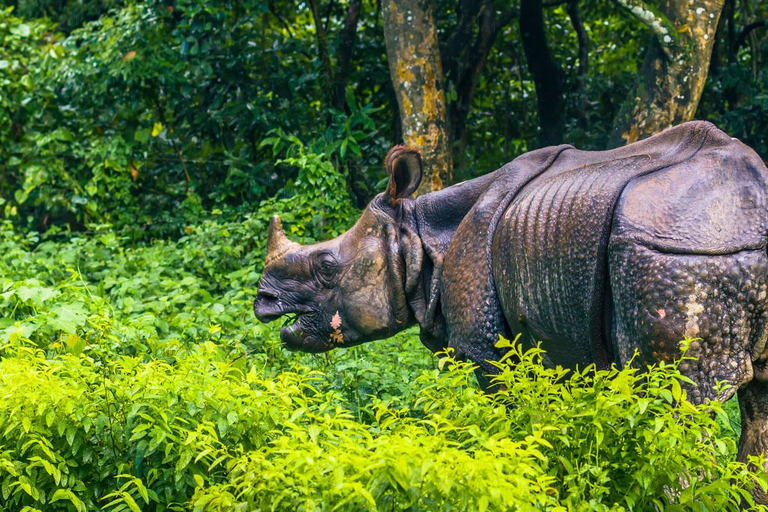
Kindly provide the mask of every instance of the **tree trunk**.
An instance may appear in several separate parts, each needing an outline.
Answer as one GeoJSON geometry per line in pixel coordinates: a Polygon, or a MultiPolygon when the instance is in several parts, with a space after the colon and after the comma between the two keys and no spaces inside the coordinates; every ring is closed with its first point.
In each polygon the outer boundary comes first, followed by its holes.
{"type": "Polygon", "coordinates": [[[500,31],[513,20],[517,12],[509,10],[497,14],[492,0],[459,0],[459,19],[455,30],[442,49],[442,63],[448,79],[454,85],[456,94],[455,99],[449,106],[449,116],[453,146],[454,163],[458,166],[462,166],[467,142],[467,120],[472,104],[475,91],[496,38],[500,31]],[[473,45],[468,44],[473,35],[472,25],[478,26],[473,45]]]}
{"type": "Polygon", "coordinates": [[[446,102],[443,87],[443,77],[434,12],[434,3],[429,0],[382,0],[382,14],[386,48],[390,72],[397,99],[405,144],[421,150],[425,173],[418,194],[439,190],[452,181],[452,161],[446,113],[446,102]]]}
{"type": "Polygon", "coordinates": [[[327,39],[324,25],[323,25],[319,10],[318,0],[309,0],[309,5],[312,13],[315,26],[315,31],[324,83],[322,89],[326,95],[326,104],[331,105],[333,99],[332,95],[333,75],[328,49],[327,39]]]}
{"type": "Polygon", "coordinates": [[[749,40],[753,80],[757,82],[757,78],[759,59],[758,42],[757,35],[754,31],[755,28],[759,28],[763,26],[762,20],[756,24],[751,23],[752,17],[752,10],[748,0],[741,0],[740,4],[742,22],[745,27],[742,29],[736,42],[736,47],[734,51],[738,54],[739,47],[749,40]]]}
{"type": "Polygon", "coordinates": [[[349,79],[353,49],[357,31],[357,25],[360,18],[362,7],[362,0],[350,0],[349,8],[347,14],[344,25],[340,33],[338,46],[336,54],[337,69],[334,75],[334,107],[340,110],[349,111],[346,102],[346,87],[349,79]]]}
{"type": "Polygon", "coordinates": [[[709,65],[709,76],[716,76],[722,73],[723,69],[723,57],[728,54],[728,42],[725,41],[726,37],[726,27],[728,24],[728,6],[734,0],[725,0],[723,8],[717,25],[713,47],[709,65]],[[725,52],[722,51],[725,46],[725,52]]]}
{"type": "Polygon", "coordinates": [[[653,37],[633,90],[623,105],[614,123],[611,144],[615,146],[631,143],[654,134],[668,127],[693,119],[706,81],[718,21],[725,0],[662,0],[658,9],[650,7],[640,0],[615,0],[651,29],[653,37]]]}
{"type": "Polygon", "coordinates": [[[539,137],[542,147],[562,143],[564,132],[564,109],[562,89],[562,71],[554,60],[548,48],[544,26],[542,0],[521,0],[519,22],[527,65],[535,84],[540,131],[539,137]]]}
{"type": "Polygon", "coordinates": [[[768,20],[760,20],[748,24],[741,30],[732,50],[734,63],[737,59],[738,51],[743,44],[749,39],[751,50],[751,57],[753,80],[757,82],[758,76],[758,72],[760,53],[758,50],[758,44],[759,44],[755,30],[764,27],[768,26],[768,20]]]}
{"type": "Polygon", "coordinates": [[[308,0],[315,27],[315,32],[323,79],[322,89],[325,96],[325,102],[328,106],[341,110],[349,111],[346,105],[346,87],[349,80],[351,62],[358,24],[362,8],[362,0],[350,0],[349,6],[344,25],[340,31],[338,46],[336,53],[336,70],[333,69],[329,52],[326,27],[323,23],[320,13],[319,0],[308,0]]]}
{"type": "Polygon", "coordinates": [[[577,36],[579,65],[578,70],[578,104],[579,122],[582,128],[586,128],[588,124],[588,101],[586,89],[586,83],[589,66],[588,60],[589,56],[589,38],[581,17],[578,6],[578,0],[569,0],[566,9],[577,36]]]}
{"type": "Polygon", "coordinates": [[[727,33],[726,54],[728,58],[727,64],[729,65],[735,62],[735,54],[733,54],[732,49],[735,45],[737,35],[735,27],[735,0],[725,0],[725,2],[722,13],[727,21],[727,33]]]}

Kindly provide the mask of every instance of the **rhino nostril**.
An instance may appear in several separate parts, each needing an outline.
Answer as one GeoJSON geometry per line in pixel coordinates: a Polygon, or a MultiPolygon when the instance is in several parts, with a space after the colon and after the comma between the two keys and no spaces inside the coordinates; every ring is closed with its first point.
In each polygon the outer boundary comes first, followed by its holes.
{"type": "Polygon", "coordinates": [[[256,298],[254,301],[253,309],[256,317],[263,322],[270,322],[282,316],[286,313],[277,293],[261,290],[257,292],[256,298]]]}
{"type": "Polygon", "coordinates": [[[256,297],[257,299],[270,300],[277,300],[279,296],[275,293],[269,291],[263,290],[259,290],[256,297]]]}

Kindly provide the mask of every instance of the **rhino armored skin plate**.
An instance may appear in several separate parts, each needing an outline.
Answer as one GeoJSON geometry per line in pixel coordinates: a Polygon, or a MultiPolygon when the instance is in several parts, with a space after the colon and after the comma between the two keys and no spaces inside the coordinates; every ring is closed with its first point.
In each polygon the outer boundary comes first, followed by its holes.
{"type": "Polygon", "coordinates": [[[529,152],[487,175],[410,200],[422,177],[419,151],[401,146],[392,149],[384,162],[390,178],[386,191],[373,199],[352,229],[332,240],[304,247],[288,240],[276,216],[270,224],[266,262],[253,310],[260,321],[269,322],[289,313],[296,315],[295,321],[281,330],[281,340],[289,348],[315,353],[384,338],[418,323],[422,342],[433,351],[449,348],[478,365],[478,380],[487,389],[495,367],[490,363],[503,355],[494,345],[500,334],[510,338],[519,333],[526,344],[541,340],[550,363],[573,367],[594,363],[600,368],[626,363],[637,350],[641,363],[679,358],[679,340],[694,338],[681,370],[697,384],[687,390],[692,401],[726,400],[738,391],[743,429],[738,458],[768,453],[768,170],[755,152],[707,122],[690,122],[668,129],[648,139],[615,150],[590,152],[563,145],[529,152]],[[716,382],[723,381],[731,385],[717,397],[716,382]]]}

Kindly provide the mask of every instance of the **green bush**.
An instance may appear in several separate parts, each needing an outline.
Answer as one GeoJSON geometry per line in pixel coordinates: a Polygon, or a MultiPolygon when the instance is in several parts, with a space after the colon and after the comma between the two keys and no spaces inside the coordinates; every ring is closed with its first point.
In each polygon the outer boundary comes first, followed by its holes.
{"type": "Polygon", "coordinates": [[[42,74],[40,69],[56,40],[51,24],[41,20],[24,20],[13,15],[13,8],[0,8],[0,213],[7,217],[15,216],[17,212],[16,205],[24,202],[30,191],[23,178],[23,161],[33,137],[29,132],[29,126],[34,118],[40,102],[44,102],[47,95],[41,94],[39,81],[42,74]]]}
{"type": "MultiPolygon", "coordinates": [[[[384,174],[381,160],[387,148],[372,116],[381,109],[359,104],[351,90],[347,98],[349,113],[334,110],[320,115],[319,104],[311,100],[320,84],[310,78],[312,61],[294,48],[315,37],[305,30],[295,35],[287,34],[261,0],[232,3],[192,0],[168,4],[158,1],[118,4],[106,14],[107,2],[97,9],[102,15],[65,35],[54,33],[51,22],[13,17],[10,9],[0,12],[0,70],[4,72],[0,87],[0,157],[0,203],[5,203],[3,216],[30,228],[43,231],[54,225],[82,229],[94,222],[132,231],[134,237],[179,237],[185,224],[196,223],[205,210],[246,211],[299,181],[300,156],[292,155],[277,168],[275,162],[295,145],[287,134],[300,132],[308,145],[303,154],[320,157],[333,175],[344,179],[331,198],[341,201],[348,185],[370,197],[370,182],[384,174]],[[373,178],[365,174],[369,167],[376,169],[373,178]]],[[[29,11],[49,9],[44,5],[22,4],[29,11]]],[[[62,11],[77,16],[68,4],[62,11]]]]}
{"type": "Polygon", "coordinates": [[[719,402],[696,406],[686,401],[677,365],[657,365],[642,373],[630,368],[596,371],[591,367],[579,372],[542,368],[540,348],[525,352],[503,340],[512,352],[499,366],[503,372],[497,379],[503,390],[493,397],[484,395],[471,385],[473,366],[445,358],[452,368],[445,372],[425,372],[417,381],[422,387],[409,410],[395,410],[378,404],[375,424],[362,426],[340,411],[315,418],[319,425],[293,425],[264,448],[244,453],[228,461],[229,481],[209,487],[201,484],[192,500],[195,510],[648,510],[737,510],[742,499],[752,501],[744,489],[754,485],[753,477],[766,486],[766,475],[752,475],[743,464],[733,462],[734,442],[719,439],[720,427],[711,415],[723,413],[719,402]]]}
{"type": "Polygon", "coordinates": [[[328,384],[332,377],[296,364],[276,373],[237,357],[208,340],[170,362],[139,356],[117,356],[102,362],[84,353],[49,357],[19,336],[3,347],[0,370],[0,479],[4,510],[82,510],[91,509],[120,510],[262,510],[654,510],[735,510],[755,477],[765,486],[765,475],[752,475],[743,464],[733,462],[734,440],[725,438],[713,416],[722,410],[718,403],[695,406],[686,401],[676,365],[658,365],[641,374],[633,368],[569,373],[540,366],[541,351],[511,347],[516,366],[503,362],[499,382],[506,388],[495,396],[486,396],[473,386],[472,366],[451,360],[448,371],[423,370],[413,384],[418,389],[409,403],[393,407],[373,398],[374,418],[360,422],[328,384]]]}
{"type": "MultiPolygon", "coordinates": [[[[48,234],[42,242],[37,234],[19,235],[6,223],[0,231],[0,324],[0,404],[1,510],[18,510],[28,506],[48,510],[133,508],[133,503],[156,510],[182,508],[192,495],[200,475],[220,483],[226,474],[208,467],[216,457],[206,458],[203,452],[215,448],[218,455],[263,447],[278,428],[301,409],[302,387],[319,381],[319,375],[281,350],[275,327],[255,325],[250,306],[263,256],[263,236],[268,216],[265,210],[240,223],[210,222],[190,227],[182,240],[133,247],[110,230],[101,229],[88,236],[67,236],[64,242],[51,241],[66,233],[48,234]],[[264,407],[248,411],[257,402],[241,393],[256,393],[264,407]]],[[[388,342],[375,351],[361,347],[319,359],[304,357],[313,366],[334,371],[323,381],[326,399],[311,393],[310,402],[322,410],[342,407],[359,418],[373,418],[366,390],[395,402],[415,392],[409,385],[430,360],[425,352],[413,349],[412,335],[388,342]],[[390,367],[390,352],[404,365],[390,367]]],[[[325,230],[300,228],[305,237],[326,237],[325,230]]],[[[300,213],[302,200],[316,200],[311,193],[291,201],[300,213]]],[[[342,229],[331,218],[325,229],[342,229]]]]}
{"type": "Polygon", "coordinates": [[[19,231],[7,221],[0,226],[0,407],[0,510],[386,510],[736,510],[751,484],[765,485],[766,478],[733,461],[737,447],[731,419],[719,402],[694,406],[685,400],[685,380],[674,365],[659,365],[641,373],[635,368],[573,372],[542,367],[540,349],[525,351],[511,343],[509,356],[500,363],[499,393],[487,397],[474,385],[473,366],[444,357],[438,365],[410,331],[389,340],[318,356],[292,355],[281,347],[276,326],[256,324],[251,309],[265,250],[265,235],[271,213],[281,210],[289,233],[302,243],[323,239],[345,230],[354,214],[342,175],[336,172],[327,155],[279,133],[266,143],[287,156],[275,168],[292,167],[296,174],[275,197],[235,223],[216,211],[204,222],[185,224],[180,240],[144,243],[105,225],[93,225],[86,234],[52,229],[43,235],[19,231]]]}

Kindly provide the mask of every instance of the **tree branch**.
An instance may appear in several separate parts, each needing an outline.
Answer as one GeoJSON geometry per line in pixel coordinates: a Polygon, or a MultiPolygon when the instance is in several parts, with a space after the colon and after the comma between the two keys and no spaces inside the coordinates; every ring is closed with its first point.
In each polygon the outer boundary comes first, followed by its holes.
{"type": "Polygon", "coordinates": [[[588,60],[589,38],[580,15],[578,7],[578,0],[568,0],[566,9],[577,36],[579,59],[579,68],[578,73],[580,78],[588,74],[588,60]]]}
{"type": "Polygon", "coordinates": [[[464,97],[464,101],[459,100],[469,108],[472,96],[496,37],[503,27],[509,24],[517,15],[516,11],[510,10],[503,13],[497,21],[493,8],[492,2],[490,0],[482,12],[478,23],[479,28],[475,43],[471,50],[465,70],[459,80],[459,95],[464,97]]]}
{"type": "Polygon", "coordinates": [[[280,15],[275,8],[274,1],[270,1],[267,5],[269,11],[281,24],[286,30],[291,37],[293,37],[293,33],[290,25],[285,18],[280,15]]]}
{"type": "Polygon", "coordinates": [[[495,26],[495,32],[494,36],[498,35],[502,28],[506,26],[519,16],[519,12],[515,10],[508,10],[502,14],[500,18],[496,21],[495,26]]]}
{"type": "Polygon", "coordinates": [[[459,0],[457,8],[458,17],[456,27],[447,39],[441,50],[441,57],[443,69],[454,80],[458,80],[457,74],[461,55],[466,47],[466,43],[471,37],[474,25],[478,19],[482,10],[483,0],[459,0]]]}
{"type": "Polygon", "coordinates": [[[455,102],[451,103],[451,123],[457,151],[456,156],[456,161],[461,162],[464,147],[466,143],[466,120],[472,105],[473,97],[491,50],[496,38],[502,29],[506,26],[517,16],[517,11],[509,10],[497,15],[492,0],[485,0],[485,4],[477,21],[478,29],[474,44],[463,56],[462,60],[457,66],[455,81],[457,97],[455,102]]]}
{"type": "Polygon", "coordinates": [[[754,32],[754,27],[749,27],[754,24],[751,22],[752,16],[752,11],[749,0],[742,0],[739,2],[742,19],[746,26],[740,33],[736,48],[734,50],[734,59],[735,61],[739,49],[742,43],[743,44],[741,35],[744,34],[744,41],[749,37],[751,59],[753,79],[757,81],[759,55],[758,48],[758,41],[755,33],[754,32]]]}
{"type": "Polygon", "coordinates": [[[673,23],[664,15],[656,10],[651,8],[642,0],[613,0],[620,6],[630,13],[649,28],[656,38],[665,55],[670,61],[674,62],[676,55],[680,49],[678,34],[673,23]]]}
{"type": "Polygon", "coordinates": [[[332,96],[331,87],[333,83],[333,78],[325,30],[320,14],[319,9],[318,0],[309,0],[309,4],[311,9],[315,26],[316,37],[317,41],[322,72],[326,83],[323,89],[329,93],[328,96],[332,96]]]}
{"type": "Polygon", "coordinates": [[[733,46],[732,51],[734,54],[738,52],[739,48],[745,43],[747,38],[753,30],[763,27],[768,26],[768,20],[760,20],[749,24],[742,29],[739,34],[733,46]]]}
{"type": "Polygon", "coordinates": [[[337,109],[343,109],[345,104],[346,86],[348,82],[352,55],[357,30],[357,26],[362,10],[362,0],[350,0],[349,7],[344,25],[340,33],[338,46],[336,54],[337,69],[334,75],[334,102],[337,109]]]}
{"type": "Polygon", "coordinates": [[[335,0],[330,0],[326,8],[326,12],[324,14],[325,18],[325,22],[324,27],[325,33],[328,33],[332,15],[334,8],[335,4],[335,0]]]}
{"type": "Polygon", "coordinates": [[[726,0],[723,10],[722,15],[727,21],[727,43],[726,47],[728,62],[729,65],[733,63],[735,57],[732,52],[732,48],[735,46],[735,42],[738,36],[736,32],[735,23],[735,0],[726,0]]]}
{"type": "Polygon", "coordinates": [[[589,60],[589,38],[580,15],[578,7],[578,0],[569,0],[566,9],[577,36],[579,65],[578,72],[579,113],[582,124],[586,125],[587,117],[586,81],[588,72],[589,60]]]}
{"type": "Polygon", "coordinates": [[[561,69],[553,58],[548,46],[543,16],[542,0],[521,0],[520,5],[519,26],[528,69],[534,80],[540,129],[539,137],[542,147],[561,143],[564,132],[562,85],[563,78],[561,69]]]}

